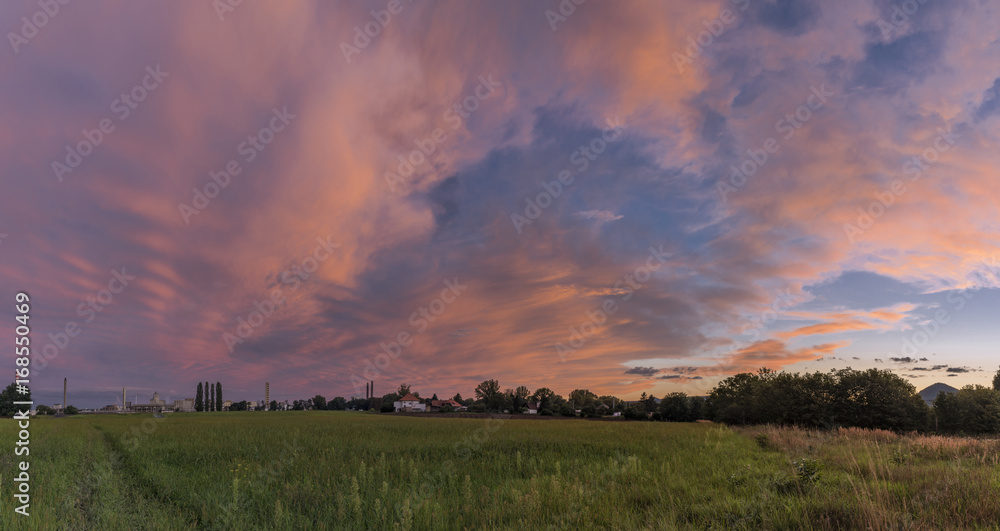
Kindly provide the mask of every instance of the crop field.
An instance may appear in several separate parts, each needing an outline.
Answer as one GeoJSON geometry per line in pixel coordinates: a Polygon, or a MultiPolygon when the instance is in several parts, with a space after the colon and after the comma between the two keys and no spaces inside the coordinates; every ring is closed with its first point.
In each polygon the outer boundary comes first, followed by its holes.
{"type": "MultiPolygon", "coordinates": [[[[31,421],[31,517],[25,518],[12,512],[14,461],[11,451],[0,457],[0,482],[4,509],[0,523],[2,529],[582,529],[841,529],[846,528],[899,529],[992,528],[1000,521],[1000,468],[997,441],[923,436],[901,436],[882,431],[848,430],[825,432],[771,428],[731,429],[720,425],[593,421],[579,419],[523,420],[512,418],[438,418],[319,411],[313,412],[172,414],[160,419],[149,416],[78,416],[31,421]]],[[[0,419],[0,444],[13,449],[16,423],[0,419]]]]}

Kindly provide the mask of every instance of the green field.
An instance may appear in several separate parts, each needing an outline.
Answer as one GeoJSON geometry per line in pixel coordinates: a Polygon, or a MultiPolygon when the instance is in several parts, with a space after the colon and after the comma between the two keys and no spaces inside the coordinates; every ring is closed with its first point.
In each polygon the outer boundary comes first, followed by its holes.
{"type": "Polygon", "coordinates": [[[858,430],[827,432],[765,428],[734,430],[715,424],[465,418],[434,418],[319,411],[315,412],[172,414],[163,419],[134,415],[85,416],[31,420],[31,517],[13,514],[15,422],[0,419],[0,477],[3,502],[2,529],[511,529],[798,529],[891,528],[896,529],[995,528],[1000,520],[1000,468],[997,441],[898,435],[858,430]]]}

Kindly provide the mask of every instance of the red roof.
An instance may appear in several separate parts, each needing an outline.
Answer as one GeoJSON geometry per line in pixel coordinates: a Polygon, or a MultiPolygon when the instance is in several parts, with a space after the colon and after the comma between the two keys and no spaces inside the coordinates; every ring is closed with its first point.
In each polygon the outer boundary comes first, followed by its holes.
{"type": "Polygon", "coordinates": [[[413,401],[418,402],[421,400],[415,396],[411,393],[399,399],[401,400],[399,401],[413,401]]]}

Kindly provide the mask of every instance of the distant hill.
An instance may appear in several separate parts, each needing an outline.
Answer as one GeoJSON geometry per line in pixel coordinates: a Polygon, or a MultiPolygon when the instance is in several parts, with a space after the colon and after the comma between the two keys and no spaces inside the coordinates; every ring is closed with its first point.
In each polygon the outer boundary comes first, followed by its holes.
{"type": "Polygon", "coordinates": [[[957,389],[949,385],[939,382],[929,386],[918,393],[928,404],[932,404],[933,402],[940,392],[954,393],[958,391],[957,389]]]}

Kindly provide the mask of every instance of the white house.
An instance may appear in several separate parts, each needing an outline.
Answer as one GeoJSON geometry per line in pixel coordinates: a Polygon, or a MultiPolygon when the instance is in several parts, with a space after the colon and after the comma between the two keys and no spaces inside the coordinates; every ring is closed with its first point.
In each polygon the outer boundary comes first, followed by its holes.
{"type": "Polygon", "coordinates": [[[537,403],[527,403],[525,413],[528,414],[538,414],[538,410],[539,404],[537,403]]]}
{"type": "Polygon", "coordinates": [[[422,412],[426,411],[426,404],[421,403],[420,399],[410,393],[394,402],[394,407],[396,412],[405,411],[417,411],[422,412]]]}

